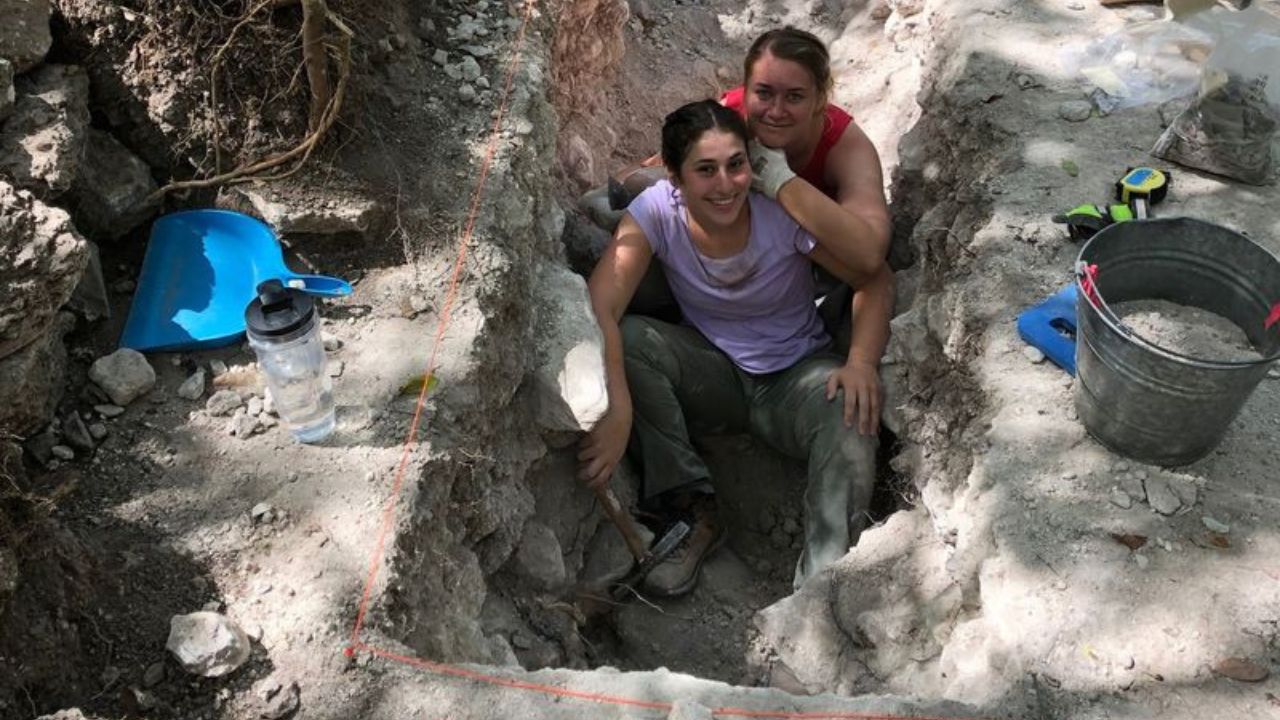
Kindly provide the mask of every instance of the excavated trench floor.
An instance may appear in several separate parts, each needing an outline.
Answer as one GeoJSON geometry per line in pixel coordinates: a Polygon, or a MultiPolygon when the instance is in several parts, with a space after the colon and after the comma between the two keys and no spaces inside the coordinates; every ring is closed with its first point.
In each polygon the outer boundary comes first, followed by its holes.
{"type": "MultiPolygon", "coordinates": [[[[802,464],[775,457],[757,447],[748,450],[749,437],[716,440],[711,446],[723,451],[733,448],[758,460],[764,456],[766,468],[752,483],[773,484],[786,489],[779,493],[720,492],[728,509],[726,519],[732,528],[725,544],[706,559],[698,584],[690,594],[677,598],[658,598],[639,594],[581,629],[590,664],[629,670],[667,669],[742,686],[768,685],[767,659],[758,656],[754,621],[756,613],[790,594],[802,536],[803,514],[798,501],[805,483],[802,464]]],[[[880,470],[869,514],[872,528],[885,522],[892,513],[911,507],[917,492],[888,466],[897,444],[893,435],[885,429],[879,454],[880,470]]],[[[662,531],[662,525],[652,518],[648,523],[652,531],[662,531]]],[[[713,461],[724,458],[712,451],[713,461]]]]}

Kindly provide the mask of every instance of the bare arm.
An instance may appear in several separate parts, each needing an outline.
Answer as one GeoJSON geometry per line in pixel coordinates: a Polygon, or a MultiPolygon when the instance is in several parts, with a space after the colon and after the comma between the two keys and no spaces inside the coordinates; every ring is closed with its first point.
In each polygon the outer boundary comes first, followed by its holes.
{"type": "Polygon", "coordinates": [[[884,353],[889,339],[894,300],[894,285],[893,274],[888,265],[882,265],[880,270],[869,283],[855,290],[852,301],[854,322],[847,362],[861,364],[877,369],[884,353]]]}
{"type": "Polygon", "coordinates": [[[878,371],[879,363],[888,341],[893,301],[893,275],[887,265],[883,265],[869,283],[855,291],[852,301],[854,318],[853,333],[847,358],[845,364],[831,373],[827,382],[827,399],[834,400],[838,390],[843,388],[844,422],[849,427],[856,425],[859,434],[873,436],[878,433],[882,394],[878,371]]]}
{"type": "Polygon", "coordinates": [[[611,242],[597,264],[588,282],[591,304],[603,336],[609,408],[605,415],[583,440],[578,457],[580,464],[579,477],[590,485],[606,484],[626,449],[632,421],[632,405],[625,374],[622,343],[619,322],[652,258],[652,249],[642,230],[629,213],[623,215],[611,242]]]}
{"type": "MultiPolygon", "coordinates": [[[[846,268],[844,272],[826,268],[844,280],[852,273],[855,286],[866,284],[877,272],[887,254],[890,231],[889,213],[883,190],[883,178],[878,155],[872,143],[856,124],[851,124],[830,152],[827,170],[834,185],[839,188],[838,201],[832,200],[808,182],[798,177],[784,184],[778,192],[777,199],[795,220],[817,238],[827,257],[846,268]]],[[[815,256],[815,260],[827,266],[822,257],[815,256]]]]}

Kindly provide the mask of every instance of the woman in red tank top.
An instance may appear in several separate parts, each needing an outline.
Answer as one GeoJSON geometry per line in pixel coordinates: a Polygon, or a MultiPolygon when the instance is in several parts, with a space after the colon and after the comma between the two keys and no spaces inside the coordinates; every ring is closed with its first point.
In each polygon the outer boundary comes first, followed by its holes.
{"type": "Polygon", "coordinates": [[[844,277],[854,276],[852,310],[854,318],[846,365],[833,373],[828,385],[830,397],[843,388],[846,421],[865,434],[874,434],[878,427],[881,396],[878,367],[887,344],[893,300],[893,279],[885,260],[890,234],[890,224],[879,157],[871,142],[846,111],[828,102],[833,86],[827,49],[817,37],[803,30],[787,27],[764,33],[753,43],[744,61],[744,84],[723,96],[722,103],[742,113],[755,139],[765,147],[753,146],[752,164],[784,161],[797,176],[774,188],[777,200],[799,224],[822,241],[845,244],[848,252],[861,259],[860,267],[879,267],[874,274],[844,273],[844,277]]]}

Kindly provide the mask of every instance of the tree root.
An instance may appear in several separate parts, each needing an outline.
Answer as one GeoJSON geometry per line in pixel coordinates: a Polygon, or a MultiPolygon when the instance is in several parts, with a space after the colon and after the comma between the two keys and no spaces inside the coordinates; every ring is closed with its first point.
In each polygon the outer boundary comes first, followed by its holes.
{"type": "MultiPolygon", "coordinates": [[[[149,198],[149,202],[161,199],[169,193],[260,180],[277,180],[296,173],[306,162],[336,121],[344,101],[351,70],[351,44],[354,34],[339,17],[326,9],[322,0],[306,0],[303,4],[305,12],[303,53],[312,94],[308,133],[298,145],[288,151],[254,162],[241,165],[227,172],[221,172],[221,155],[218,123],[214,122],[215,175],[207,178],[172,182],[158,189],[149,198]],[[336,51],[339,69],[338,80],[330,96],[326,66],[325,47],[316,23],[323,24],[325,18],[341,32],[332,48],[336,51]],[[259,174],[295,160],[296,164],[284,173],[267,177],[259,174]],[[321,20],[315,20],[315,13],[323,13],[321,20]]],[[[264,8],[276,8],[293,4],[299,0],[261,0],[233,28],[226,42],[213,57],[211,75],[211,102],[216,116],[217,90],[216,77],[223,55],[239,30],[264,8]]]]}

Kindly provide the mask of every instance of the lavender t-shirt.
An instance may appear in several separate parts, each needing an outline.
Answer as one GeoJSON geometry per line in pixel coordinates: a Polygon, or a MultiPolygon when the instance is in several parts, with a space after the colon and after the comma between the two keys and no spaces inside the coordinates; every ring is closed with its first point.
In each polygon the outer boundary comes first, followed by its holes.
{"type": "Polygon", "coordinates": [[[663,264],[670,287],[687,323],[697,329],[740,368],[756,375],[784,370],[830,341],[815,311],[812,264],[807,256],[816,245],[816,239],[794,221],[778,203],[758,193],[749,193],[750,231],[745,249],[730,258],[709,258],[696,250],[689,231],[686,211],[681,192],[665,179],[647,189],[632,201],[627,209],[646,236],[657,259],[663,264]]]}

